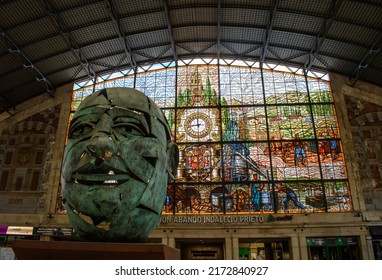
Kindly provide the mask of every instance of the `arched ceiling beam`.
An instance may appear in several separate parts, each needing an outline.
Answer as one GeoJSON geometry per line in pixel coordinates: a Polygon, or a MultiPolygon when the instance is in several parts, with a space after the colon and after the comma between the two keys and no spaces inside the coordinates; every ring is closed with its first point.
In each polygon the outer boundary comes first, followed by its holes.
{"type": "Polygon", "coordinates": [[[171,46],[171,50],[172,50],[175,63],[177,63],[178,58],[176,50],[176,47],[173,35],[173,30],[172,25],[170,19],[169,13],[168,2],[167,0],[163,0],[165,17],[167,25],[169,35],[171,46]]]}
{"type": "Polygon", "coordinates": [[[110,15],[111,19],[119,38],[122,43],[122,44],[126,57],[133,68],[135,69],[137,65],[132,55],[132,51],[127,42],[127,39],[121,28],[119,21],[120,21],[116,14],[115,8],[113,4],[113,0],[104,0],[104,2],[107,8],[110,15]]]}
{"type": "Polygon", "coordinates": [[[218,16],[217,21],[217,59],[220,60],[221,46],[221,1],[218,1],[218,5],[217,12],[218,16]]]}
{"type": "MultiPolygon", "coordinates": [[[[66,41],[71,52],[73,53],[82,69],[86,72],[89,78],[91,79],[95,78],[96,74],[95,70],[93,68],[89,63],[79,47],[71,35],[71,33],[63,21],[59,13],[58,13],[53,5],[52,1],[48,0],[44,0],[45,7],[48,16],[52,19],[53,23],[57,26],[59,31],[61,35],[66,41]]],[[[75,77],[71,78],[75,80],[75,77]]]]}
{"type": "Polygon", "coordinates": [[[271,35],[272,30],[276,16],[277,9],[279,0],[273,0],[272,3],[272,7],[271,12],[269,18],[269,22],[267,26],[266,33],[266,37],[263,46],[263,50],[262,55],[260,59],[260,62],[263,63],[265,62],[266,55],[268,50],[268,47],[271,35]]]}
{"type": "Polygon", "coordinates": [[[324,41],[333,22],[335,14],[337,13],[341,6],[343,2],[343,0],[332,0],[327,15],[324,20],[320,30],[319,34],[316,36],[314,45],[311,49],[307,60],[304,65],[304,71],[306,72],[310,71],[311,68],[317,56],[324,41]]]}
{"type": "Polygon", "coordinates": [[[382,29],[372,46],[368,51],[360,62],[355,70],[353,71],[354,75],[355,76],[349,78],[352,81],[353,87],[358,80],[359,80],[362,73],[369,65],[372,60],[381,49],[382,47],[382,29]]]}
{"type": "Polygon", "coordinates": [[[6,32],[1,29],[0,28],[0,33],[6,42],[6,43],[10,46],[6,47],[11,54],[17,54],[21,59],[23,63],[22,66],[26,69],[32,69],[37,75],[33,76],[38,82],[42,82],[44,84],[44,88],[53,98],[54,94],[54,88],[52,84],[40,70],[36,66],[29,58],[26,53],[21,50],[10,36],[6,34],[6,32]]]}

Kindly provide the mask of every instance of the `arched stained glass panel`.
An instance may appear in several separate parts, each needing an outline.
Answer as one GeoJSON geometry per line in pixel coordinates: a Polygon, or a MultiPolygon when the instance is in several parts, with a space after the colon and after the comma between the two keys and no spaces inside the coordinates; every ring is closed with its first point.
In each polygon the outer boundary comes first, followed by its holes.
{"type": "Polygon", "coordinates": [[[329,81],[291,73],[251,67],[210,64],[195,64],[152,70],[148,70],[96,83],[83,83],[89,86],[73,90],[73,99],[72,110],[75,111],[79,103],[95,89],[111,87],[134,87],[153,99],[163,110],[180,151],[180,163],[178,168],[176,181],[168,187],[167,198],[163,210],[164,214],[237,214],[276,213],[336,212],[352,211],[352,202],[348,182],[339,129],[329,81]]]}

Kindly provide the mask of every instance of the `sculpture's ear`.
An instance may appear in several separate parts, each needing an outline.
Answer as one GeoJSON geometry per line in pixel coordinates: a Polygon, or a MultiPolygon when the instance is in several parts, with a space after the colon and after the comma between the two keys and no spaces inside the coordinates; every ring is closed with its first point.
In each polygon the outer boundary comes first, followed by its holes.
{"type": "Polygon", "coordinates": [[[167,146],[168,165],[169,181],[170,182],[176,179],[177,170],[179,162],[179,150],[177,144],[173,142],[169,142],[167,146]]]}

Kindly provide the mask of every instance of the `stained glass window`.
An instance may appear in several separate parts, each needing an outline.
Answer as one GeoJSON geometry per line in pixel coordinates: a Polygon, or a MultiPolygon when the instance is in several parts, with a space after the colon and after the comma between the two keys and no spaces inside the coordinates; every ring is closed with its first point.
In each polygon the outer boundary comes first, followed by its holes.
{"type": "Polygon", "coordinates": [[[121,77],[97,82],[74,90],[72,110],[75,111],[80,101],[94,90],[107,87],[134,87],[153,99],[163,110],[180,151],[180,161],[175,182],[168,186],[167,197],[163,212],[167,214],[191,214],[272,213],[341,212],[353,210],[337,119],[329,81],[299,74],[255,67],[220,65],[216,64],[184,65],[175,68],[173,64],[167,68],[155,67],[140,70],[136,73],[130,72],[121,77]]]}

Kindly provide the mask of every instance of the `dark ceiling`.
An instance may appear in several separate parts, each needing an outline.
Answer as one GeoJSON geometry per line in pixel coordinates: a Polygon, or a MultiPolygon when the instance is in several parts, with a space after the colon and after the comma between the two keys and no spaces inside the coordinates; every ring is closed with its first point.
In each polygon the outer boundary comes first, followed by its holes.
{"type": "Polygon", "coordinates": [[[214,0],[104,0],[100,1],[80,0],[0,0],[0,112],[10,111],[22,102],[48,91],[53,96],[57,87],[72,81],[91,78],[112,71],[138,67],[147,64],[197,58],[243,59],[263,63],[284,64],[306,70],[318,69],[343,74],[353,83],[359,80],[382,86],[382,0],[214,0]]]}

